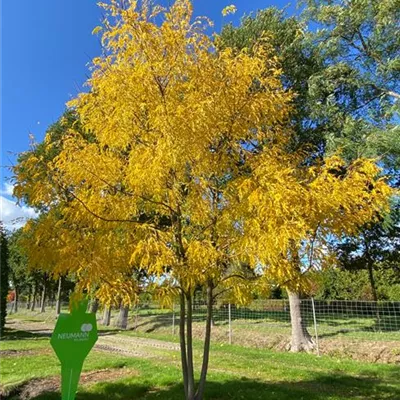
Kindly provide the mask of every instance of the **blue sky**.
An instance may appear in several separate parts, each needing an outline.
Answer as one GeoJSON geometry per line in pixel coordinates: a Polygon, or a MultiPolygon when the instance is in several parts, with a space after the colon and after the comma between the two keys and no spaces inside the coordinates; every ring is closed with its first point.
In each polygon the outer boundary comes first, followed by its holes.
{"type": "MultiPolygon", "coordinates": [[[[1,5],[2,27],[1,81],[2,85],[1,102],[1,193],[1,219],[7,221],[18,216],[33,216],[32,211],[15,208],[11,195],[13,188],[5,183],[10,174],[6,167],[15,162],[15,154],[27,150],[29,143],[29,134],[33,134],[37,141],[41,141],[47,126],[56,121],[65,108],[65,103],[79,92],[88,75],[87,65],[92,58],[100,54],[99,38],[91,34],[94,27],[98,25],[101,19],[101,10],[94,0],[3,0],[1,5]]],[[[237,24],[242,14],[272,6],[285,7],[288,3],[282,0],[194,0],[195,15],[205,15],[214,20],[217,32],[223,22],[232,21],[237,24]],[[229,4],[236,4],[237,14],[228,18],[222,18],[221,10],[229,4]]]]}

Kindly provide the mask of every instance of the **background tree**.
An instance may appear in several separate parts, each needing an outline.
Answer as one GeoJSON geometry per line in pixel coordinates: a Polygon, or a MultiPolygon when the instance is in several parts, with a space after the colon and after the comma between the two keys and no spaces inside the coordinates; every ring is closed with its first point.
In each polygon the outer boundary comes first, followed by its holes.
{"type": "Polygon", "coordinates": [[[375,269],[385,270],[393,277],[393,284],[400,279],[400,261],[399,257],[400,251],[400,208],[398,203],[394,203],[392,207],[390,215],[374,224],[370,224],[364,228],[359,236],[347,238],[340,243],[333,243],[339,255],[340,264],[345,270],[353,271],[367,270],[368,276],[372,299],[376,301],[382,299],[376,282],[375,269]]]}
{"type": "Polygon", "coordinates": [[[7,238],[5,230],[1,221],[0,223],[0,258],[1,266],[0,270],[1,272],[0,290],[1,288],[0,299],[1,302],[0,307],[0,335],[3,336],[6,317],[7,311],[7,299],[9,288],[9,259],[7,238]]]}
{"type": "MultiPolygon", "coordinates": [[[[305,37],[305,41],[318,48],[327,67],[310,78],[310,95],[315,104],[311,115],[319,120],[334,121],[337,126],[329,128],[326,133],[327,152],[332,151],[339,147],[347,160],[363,156],[377,157],[380,164],[384,166],[385,172],[391,176],[390,184],[395,187],[399,185],[400,135],[399,125],[400,73],[400,39],[398,34],[400,15],[400,8],[398,2],[389,0],[380,1],[354,0],[350,2],[339,0],[328,3],[313,0],[303,2],[307,5],[304,14],[308,24],[313,24],[317,29],[309,32],[305,37]]],[[[394,200],[390,218],[382,218],[380,222],[365,227],[359,236],[349,238],[336,246],[344,268],[367,269],[372,292],[373,300],[378,300],[374,274],[374,264],[386,257],[392,258],[398,251],[398,223],[399,219],[398,200],[394,200]]]]}
{"type": "Polygon", "coordinates": [[[22,232],[22,228],[11,233],[9,240],[9,256],[10,278],[14,292],[14,300],[13,311],[18,313],[18,302],[23,291],[28,292],[31,290],[32,280],[33,278],[29,272],[27,259],[23,249],[20,245],[19,240],[21,236],[22,232]]]}
{"type": "MultiPolygon", "coordinates": [[[[290,124],[295,133],[290,143],[292,149],[302,148],[308,155],[308,163],[333,153],[339,148],[348,161],[363,156],[378,156],[385,167],[385,172],[392,175],[392,183],[396,182],[398,174],[398,154],[400,141],[398,133],[398,106],[396,102],[398,90],[399,41],[396,31],[399,9],[392,1],[356,1],[349,2],[335,1],[328,3],[321,1],[307,1],[302,19],[286,16],[284,12],[274,8],[263,10],[252,16],[244,17],[239,28],[232,25],[224,26],[218,41],[220,49],[227,46],[237,49],[250,48],[262,34],[270,37],[281,64],[283,85],[295,92],[290,124]],[[390,37],[387,41],[382,37],[390,37]]],[[[300,328],[301,318],[296,318],[297,324],[292,320],[293,330],[292,341],[305,343],[306,348],[312,347],[311,338],[304,327],[300,328]]],[[[291,303],[300,309],[299,296],[293,292],[291,303]]],[[[302,265],[302,271],[309,269],[302,265]]],[[[312,232],[309,238],[313,242],[312,232]]]]}
{"type": "Polygon", "coordinates": [[[314,105],[311,116],[315,120],[328,122],[325,137],[327,149],[331,151],[340,147],[344,156],[351,159],[363,156],[378,156],[387,168],[392,167],[398,170],[400,144],[398,119],[399,115],[400,83],[400,39],[398,34],[400,15],[399,1],[385,0],[335,0],[328,3],[321,0],[305,0],[304,18],[308,26],[314,26],[304,36],[305,42],[318,49],[326,67],[314,74],[309,81],[310,98],[314,105]]]}
{"type": "Polygon", "coordinates": [[[45,307],[46,301],[57,299],[57,311],[61,305],[62,292],[68,285],[69,281],[65,279],[62,286],[60,278],[57,283],[50,278],[46,272],[41,271],[48,261],[42,256],[40,260],[40,269],[29,260],[28,255],[31,250],[30,247],[41,246],[38,244],[29,242],[30,236],[22,227],[10,234],[9,241],[9,251],[10,281],[14,291],[13,312],[18,312],[18,302],[21,298],[26,301],[26,305],[28,309],[34,310],[37,303],[39,303],[41,312],[45,312],[45,307]]]}
{"type": "MultiPolygon", "coordinates": [[[[290,117],[290,124],[294,134],[290,143],[290,148],[295,151],[306,146],[312,160],[324,155],[326,146],[325,135],[327,121],[318,121],[312,117],[312,110],[314,106],[314,101],[310,94],[309,81],[312,76],[325,68],[324,61],[317,47],[304,39],[305,24],[295,17],[287,17],[284,11],[273,7],[258,12],[255,16],[248,16],[243,18],[239,27],[235,27],[231,24],[224,26],[217,42],[220,48],[231,47],[239,51],[245,48],[251,49],[258,39],[264,35],[269,37],[280,62],[282,69],[281,81],[284,86],[294,91],[295,95],[290,117]]],[[[303,349],[312,349],[314,345],[302,319],[300,303],[301,294],[292,288],[288,292],[291,308],[295,314],[291,317],[292,327],[292,334],[291,347],[292,351],[299,351],[303,349]]],[[[294,259],[300,259],[297,255],[294,259]]]]}
{"type": "Polygon", "coordinates": [[[232,24],[224,25],[220,34],[217,38],[217,46],[222,49],[228,47],[238,51],[245,49],[252,49],[255,43],[263,36],[267,37],[274,50],[275,54],[279,57],[279,62],[281,69],[281,80],[284,87],[293,91],[294,95],[292,102],[293,106],[290,111],[290,124],[294,134],[291,138],[290,147],[294,150],[307,148],[314,156],[323,155],[325,151],[325,141],[326,121],[318,121],[312,117],[312,110],[314,106],[314,100],[310,94],[309,79],[325,68],[324,60],[318,48],[312,43],[307,42],[304,35],[307,28],[306,23],[301,21],[296,16],[288,17],[284,11],[274,7],[270,7],[253,15],[243,16],[240,26],[236,27],[232,24]]]}
{"type": "MultiPolygon", "coordinates": [[[[357,270],[348,270],[344,269],[340,267],[327,268],[322,271],[318,271],[313,278],[313,284],[312,293],[315,298],[323,300],[350,300],[373,301],[373,296],[369,280],[369,275],[367,269],[357,270]]],[[[374,265],[376,290],[378,295],[378,300],[391,301],[399,301],[400,297],[400,278],[398,266],[389,265],[385,262],[374,265]]]]}

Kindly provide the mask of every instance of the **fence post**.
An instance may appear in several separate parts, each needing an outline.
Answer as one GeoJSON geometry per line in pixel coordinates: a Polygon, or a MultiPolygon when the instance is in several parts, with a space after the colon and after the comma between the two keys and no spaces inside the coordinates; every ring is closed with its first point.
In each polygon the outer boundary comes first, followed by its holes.
{"type": "Polygon", "coordinates": [[[313,297],[311,298],[312,304],[313,315],[314,325],[315,333],[316,343],[317,351],[317,355],[320,356],[319,347],[318,333],[317,324],[316,315],[314,299],[313,297]]]}
{"type": "Polygon", "coordinates": [[[228,307],[228,317],[229,333],[229,343],[231,346],[232,342],[232,328],[231,311],[231,305],[229,302],[228,307]]]}
{"type": "Polygon", "coordinates": [[[172,335],[175,335],[175,305],[173,301],[172,306],[172,335]]]}

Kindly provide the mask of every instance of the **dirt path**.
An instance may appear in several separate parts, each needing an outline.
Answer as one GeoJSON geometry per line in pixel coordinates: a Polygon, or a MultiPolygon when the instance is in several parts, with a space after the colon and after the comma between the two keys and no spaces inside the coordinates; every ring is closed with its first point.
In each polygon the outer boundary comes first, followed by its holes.
{"type": "MultiPolygon", "coordinates": [[[[113,331],[101,332],[94,349],[98,351],[108,352],[136,357],[161,360],[168,357],[169,352],[179,352],[179,345],[171,342],[167,342],[154,339],[129,336],[113,331]]],[[[3,392],[0,389],[0,398],[17,398],[23,400],[29,400],[47,392],[54,392],[59,391],[60,382],[58,377],[50,377],[41,379],[33,379],[26,382],[11,389],[11,392],[3,392]]],[[[54,327],[54,323],[47,321],[37,321],[17,319],[9,319],[7,323],[6,327],[14,330],[23,331],[36,335],[46,337],[50,337],[54,327]]],[[[121,378],[125,376],[131,376],[138,372],[131,369],[122,368],[93,371],[81,375],[81,385],[87,386],[98,382],[113,381],[121,378]]],[[[53,352],[49,349],[27,350],[1,350],[0,355],[9,357],[40,354],[53,352]]]]}
{"type": "MultiPolygon", "coordinates": [[[[350,358],[357,360],[375,363],[387,363],[400,365],[400,341],[377,341],[357,340],[349,338],[342,340],[338,338],[326,338],[321,341],[319,346],[321,354],[341,358],[350,358]]],[[[112,330],[101,332],[95,347],[98,350],[145,358],[162,359],[169,352],[179,352],[179,344],[148,338],[141,338],[122,334],[112,330]]],[[[235,343],[252,346],[252,343],[258,343],[254,347],[271,349],[284,352],[287,342],[287,336],[266,335],[258,332],[247,332],[242,330],[234,333],[235,343]]],[[[54,326],[54,320],[40,321],[17,319],[10,319],[7,324],[9,328],[46,336],[50,336],[54,326]]],[[[213,334],[213,339],[218,342],[218,334],[225,335],[225,331],[214,329],[213,334]]],[[[204,331],[195,327],[194,336],[201,339],[204,331]]]]}
{"type": "MultiPolygon", "coordinates": [[[[97,350],[110,352],[133,356],[148,358],[159,358],[163,351],[179,351],[179,344],[148,338],[142,338],[124,335],[114,331],[110,331],[108,332],[101,332],[95,347],[97,350]]],[[[16,320],[9,320],[7,323],[7,328],[27,332],[44,336],[50,336],[54,327],[54,324],[47,322],[34,321],[16,320]]]]}

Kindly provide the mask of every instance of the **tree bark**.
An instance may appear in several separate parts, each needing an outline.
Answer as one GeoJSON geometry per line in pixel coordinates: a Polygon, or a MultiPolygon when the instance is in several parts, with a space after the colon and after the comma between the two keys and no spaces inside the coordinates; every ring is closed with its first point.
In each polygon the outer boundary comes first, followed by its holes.
{"type": "Polygon", "coordinates": [[[183,379],[184,385],[185,399],[188,399],[188,371],[187,362],[186,345],[185,322],[186,318],[185,301],[185,294],[181,291],[180,298],[180,314],[179,327],[180,347],[181,359],[183,379]]]}
{"type": "Polygon", "coordinates": [[[98,310],[99,306],[99,300],[96,298],[92,301],[91,306],[91,311],[89,312],[96,314],[98,310]]]}
{"type": "Polygon", "coordinates": [[[192,325],[193,319],[192,321],[193,304],[192,302],[193,298],[190,292],[186,297],[187,306],[186,331],[187,355],[187,371],[188,377],[187,381],[188,383],[188,400],[193,400],[195,395],[194,373],[193,356],[193,344],[192,325]]]}
{"type": "Polygon", "coordinates": [[[32,302],[31,305],[30,310],[33,311],[35,310],[35,306],[37,294],[37,285],[35,282],[33,290],[32,302]]]}
{"type": "Polygon", "coordinates": [[[18,286],[16,285],[15,284],[14,293],[15,291],[14,304],[14,313],[17,313],[18,311],[19,292],[18,286]]]}
{"type": "Polygon", "coordinates": [[[31,305],[32,297],[32,289],[30,285],[29,287],[28,296],[27,298],[26,309],[29,310],[31,305]]]}
{"type": "Polygon", "coordinates": [[[128,325],[128,318],[129,310],[129,306],[123,306],[121,303],[120,310],[116,323],[116,327],[123,329],[126,329],[128,325]]]}
{"type": "Polygon", "coordinates": [[[291,337],[290,350],[292,352],[299,352],[304,351],[309,352],[316,348],[311,336],[307,330],[302,314],[301,309],[301,301],[299,293],[287,290],[289,298],[290,310],[292,333],[291,337]]]}
{"type": "Polygon", "coordinates": [[[373,262],[372,262],[369,260],[368,259],[367,265],[369,277],[370,284],[373,298],[373,299],[376,303],[378,300],[377,292],[376,287],[374,275],[373,270],[373,262]]]}
{"type": "Polygon", "coordinates": [[[194,400],[201,400],[203,399],[206,380],[208,369],[209,359],[210,345],[211,333],[211,329],[213,322],[213,285],[210,281],[207,287],[207,309],[206,324],[205,339],[203,353],[203,360],[198,389],[194,400]]]}
{"type": "Polygon", "coordinates": [[[366,254],[368,274],[372,293],[373,299],[375,303],[375,310],[377,321],[377,326],[379,330],[381,326],[381,321],[378,302],[378,297],[377,293],[375,280],[373,268],[374,264],[374,260],[371,254],[370,249],[370,245],[368,240],[366,236],[364,234],[365,256],[366,254]]]}
{"type": "Polygon", "coordinates": [[[364,236],[365,255],[366,255],[367,262],[367,266],[370,284],[372,293],[373,299],[377,303],[378,299],[375,281],[373,269],[374,261],[371,255],[370,248],[368,240],[366,236],[364,236]]]}
{"type": "Polygon", "coordinates": [[[58,316],[61,312],[61,297],[62,281],[62,277],[59,277],[58,284],[57,294],[56,305],[56,315],[58,316]]]}
{"type": "Polygon", "coordinates": [[[102,324],[102,325],[107,326],[111,325],[110,324],[111,316],[111,306],[105,306],[104,309],[102,324]]]}
{"type": "Polygon", "coordinates": [[[41,303],[40,308],[40,312],[43,313],[45,312],[45,308],[46,292],[46,285],[44,282],[42,290],[41,303]]]}

